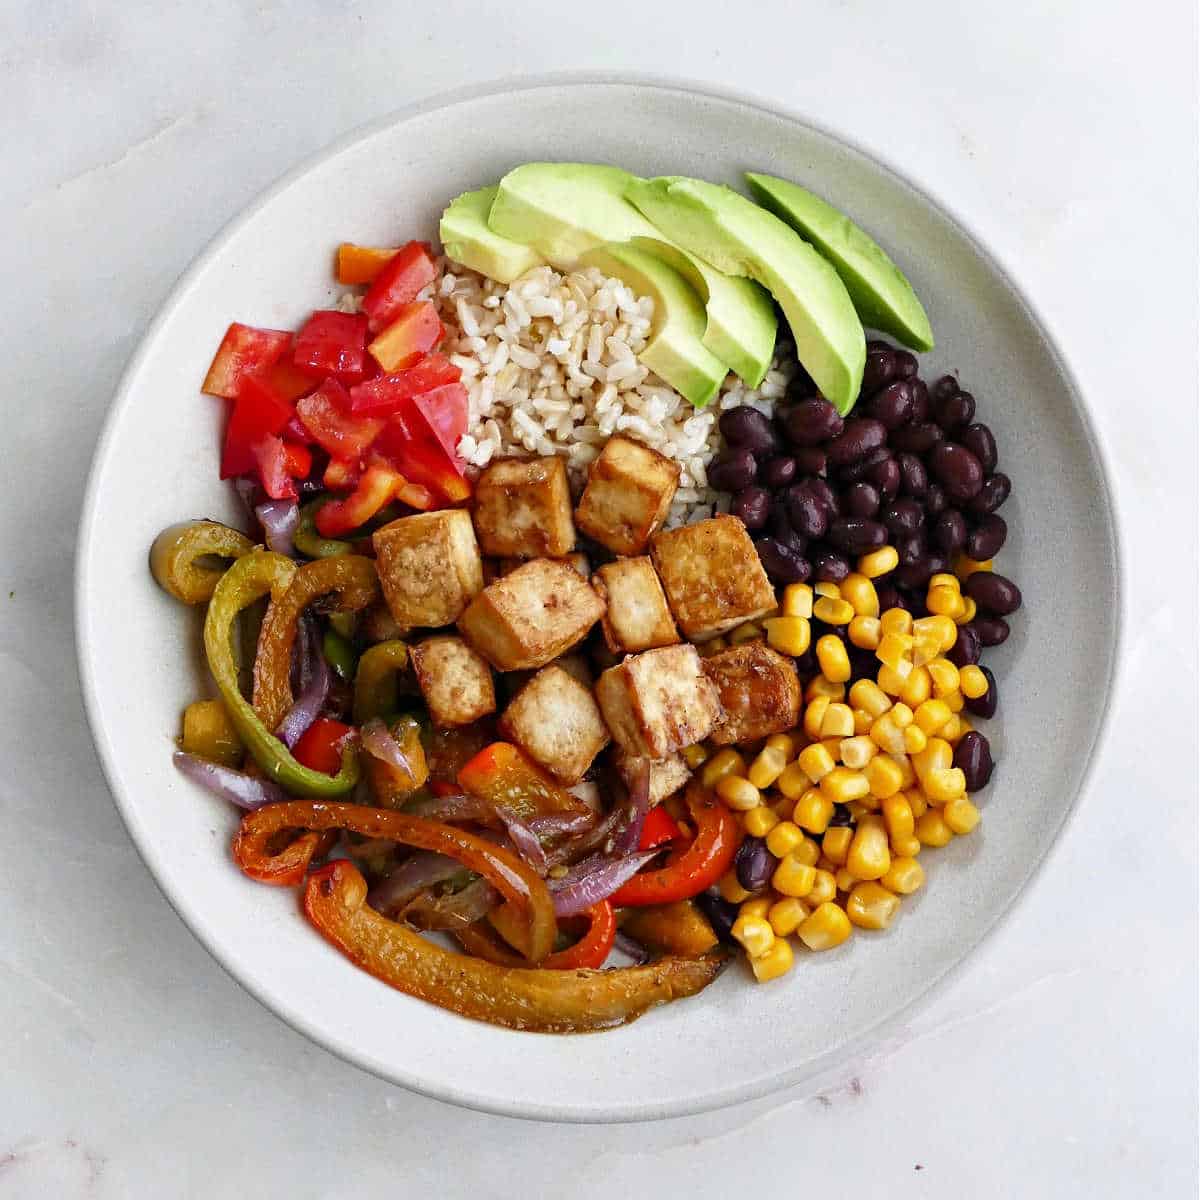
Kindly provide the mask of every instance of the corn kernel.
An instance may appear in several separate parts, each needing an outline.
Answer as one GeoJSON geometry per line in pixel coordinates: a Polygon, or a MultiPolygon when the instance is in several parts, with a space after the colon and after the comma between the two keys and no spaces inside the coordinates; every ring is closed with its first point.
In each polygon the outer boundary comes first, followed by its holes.
{"type": "Polygon", "coordinates": [[[928,802],[923,793],[917,788],[905,790],[905,796],[913,813],[915,819],[919,819],[929,807],[928,802]]]}
{"type": "Polygon", "coordinates": [[[823,855],[838,867],[845,865],[848,852],[855,832],[850,826],[834,826],[827,830],[822,841],[821,847],[823,855]]]}
{"type": "Polygon", "coordinates": [[[768,850],[777,858],[782,858],[789,853],[798,845],[805,840],[803,832],[794,822],[784,820],[774,825],[766,835],[767,845],[768,850]]]}
{"type": "Polygon", "coordinates": [[[889,754],[903,754],[903,733],[889,711],[879,718],[873,723],[869,735],[874,742],[884,751],[889,754]]]}
{"type": "Polygon", "coordinates": [[[965,706],[965,700],[961,692],[957,690],[949,692],[941,698],[950,710],[952,714],[956,714],[962,711],[965,706]]]}
{"type": "Polygon", "coordinates": [[[842,762],[846,767],[856,770],[863,770],[878,753],[878,748],[869,736],[860,734],[843,739],[840,744],[840,757],[842,762]]]}
{"type": "Polygon", "coordinates": [[[744,917],[765,919],[768,911],[773,901],[770,896],[757,897],[753,896],[740,904],[738,912],[739,917],[744,917]]]}
{"type": "Polygon", "coordinates": [[[927,741],[927,734],[915,723],[903,729],[904,741],[904,752],[909,755],[918,753],[926,747],[927,741]]]}
{"type": "Polygon", "coordinates": [[[815,741],[820,739],[822,726],[825,715],[832,702],[828,696],[817,696],[805,705],[802,723],[804,733],[811,739],[815,741]]]}
{"type": "Polygon", "coordinates": [[[746,776],[754,786],[763,789],[770,787],[777,779],[787,765],[787,757],[780,751],[764,747],[751,763],[746,776]]]}
{"type": "Polygon", "coordinates": [[[851,675],[851,668],[845,644],[836,635],[828,634],[819,638],[816,645],[816,655],[819,667],[823,676],[832,682],[842,684],[849,680],[851,675]]]}
{"type": "Polygon", "coordinates": [[[852,710],[854,722],[854,736],[868,734],[873,723],[874,719],[871,713],[863,709],[856,708],[852,710]]]}
{"type": "Polygon", "coordinates": [[[814,618],[830,625],[840,626],[848,624],[855,614],[854,608],[839,596],[836,598],[822,595],[815,600],[813,610],[814,618]]]}
{"type": "Polygon", "coordinates": [[[795,825],[815,834],[823,834],[828,828],[834,812],[834,802],[818,789],[809,787],[797,800],[792,815],[795,825]]]}
{"type": "Polygon", "coordinates": [[[915,826],[915,835],[922,845],[936,847],[944,846],[950,842],[954,835],[952,830],[946,823],[940,810],[931,808],[917,819],[915,826]]]}
{"type": "Polygon", "coordinates": [[[734,872],[730,871],[719,880],[718,889],[721,897],[728,902],[738,904],[750,897],[751,893],[741,886],[734,872]]]}
{"type": "Polygon", "coordinates": [[[814,592],[817,597],[825,597],[829,598],[840,599],[840,589],[838,584],[828,581],[818,581],[813,587],[814,592]]]}
{"type": "Polygon", "coordinates": [[[898,858],[916,858],[923,847],[914,834],[907,837],[890,839],[890,847],[894,864],[898,858]]]}
{"type": "Polygon", "coordinates": [[[968,665],[959,671],[959,687],[965,697],[972,699],[980,698],[987,693],[989,686],[988,681],[981,668],[976,665],[968,665]]]}
{"type": "Polygon", "coordinates": [[[812,587],[805,583],[794,583],[784,588],[781,612],[783,616],[808,619],[812,617],[814,595],[812,587]]]}
{"type": "Polygon", "coordinates": [[[917,782],[917,775],[911,759],[906,755],[902,753],[891,756],[901,771],[903,779],[902,789],[906,790],[914,786],[917,782]]]}
{"type": "Polygon", "coordinates": [[[794,657],[802,655],[808,650],[811,640],[811,625],[805,617],[786,615],[765,620],[762,624],[766,634],[766,640],[771,647],[781,653],[794,657]]]}
{"type": "Polygon", "coordinates": [[[701,782],[705,787],[714,788],[723,779],[728,776],[744,776],[746,772],[745,763],[740,754],[730,746],[721,750],[705,762],[701,774],[701,782]]]}
{"type": "Polygon", "coordinates": [[[820,779],[820,790],[836,803],[846,804],[866,796],[870,792],[866,777],[861,771],[853,770],[845,766],[837,766],[820,779]]]}
{"type": "Polygon", "coordinates": [[[941,646],[940,640],[936,633],[927,631],[914,636],[914,648],[912,658],[914,666],[922,668],[939,654],[941,646]]]}
{"type": "Polygon", "coordinates": [[[747,779],[734,775],[728,775],[718,781],[715,790],[717,795],[725,802],[728,807],[736,811],[746,812],[762,804],[761,792],[747,779]]]}
{"type": "Polygon", "coordinates": [[[707,759],[708,753],[702,744],[696,743],[683,749],[681,753],[687,766],[694,771],[700,767],[707,759]]]}
{"type": "Polygon", "coordinates": [[[917,707],[915,715],[916,724],[928,737],[934,735],[950,718],[953,714],[944,699],[933,698],[925,701],[917,707]]]}
{"type": "Polygon", "coordinates": [[[846,867],[840,867],[835,874],[835,886],[839,892],[847,893],[851,891],[855,885],[859,882],[858,877],[846,867]]]}
{"type": "Polygon", "coordinates": [[[908,661],[913,649],[914,642],[912,636],[895,633],[884,633],[875,656],[880,662],[898,672],[903,672],[906,677],[908,672],[903,670],[902,664],[907,663],[910,670],[912,664],[908,661]]]}
{"type": "Polygon", "coordinates": [[[961,768],[936,769],[928,772],[922,780],[922,787],[931,804],[943,804],[965,795],[965,776],[961,768]]]}
{"type": "Polygon", "coordinates": [[[789,764],[776,782],[776,787],[786,800],[797,801],[811,785],[808,775],[798,760],[789,764]]]}
{"type": "Polygon", "coordinates": [[[963,601],[959,588],[941,587],[930,587],[926,599],[926,607],[931,614],[948,616],[953,620],[963,609],[963,601]]]}
{"type": "Polygon", "coordinates": [[[893,842],[913,836],[915,823],[911,808],[903,794],[896,794],[882,801],[881,809],[885,825],[889,838],[893,842]]]}
{"type": "Polygon", "coordinates": [[[959,686],[959,672],[957,667],[946,658],[938,657],[927,664],[926,668],[932,680],[935,695],[940,698],[950,692],[958,690],[959,686]]]}
{"type": "Polygon", "coordinates": [[[775,934],[765,917],[743,917],[739,916],[730,930],[731,936],[743,946],[751,958],[767,953],[775,942],[775,934]]]}
{"type": "Polygon", "coordinates": [[[781,937],[776,939],[771,947],[766,953],[749,959],[750,966],[758,983],[766,983],[789,972],[794,964],[794,952],[791,945],[786,938],[781,937]]]}
{"type": "Polygon", "coordinates": [[[814,908],[819,904],[834,900],[837,894],[836,869],[832,871],[817,867],[815,874],[815,878],[813,886],[805,898],[805,902],[810,908],[814,908]]]}
{"type": "Polygon", "coordinates": [[[812,783],[817,783],[833,770],[836,764],[828,749],[820,743],[816,743],[805,748],[799,753],[796,763],[812,783]]]}
{"type": "Polygon", "coordinates": [[[821,722],[820,739],[833,738],[840,739],[853,736],[854,722],[853,713],[849,706],[843,703],[830,703],[825,712],[821,722]]]}
{"type": "Polygon", "coordinates": [[[791,853],[781,859],[772,876],[771,885],[781,895],[799,898],[804,898],[811,889],[815,880],[815,867],[801,862],[791,853]]]}
{"type": "Polygon", "coordinates": [[[821,855],[820,848],[817,842],[811,838],[805,836],[805,839],[791,851],[792,856],[803,865],[815,867],[821,855]]]}
{"type": "Polygon", "coordinates": [[[815,865],[816,865],[818,872],[825,871],[832,875],[837,873],[838,865],[822,854],[815,865]]]}
{"type": "Polygon", "coordinates": [[[956,592],[960,592],[961,588],[960,582],[957,576],[951,573],[936,573],[930,577],[927,585],[928,589],[933,589],[939,587],[946,587],[950,588],[956,592]]]}
{"type": "Polygon", "coordinates": [[[809,914],[811,910],[805,902],[795,897],[786,897],[772,904],[766,915],[777,938],[784,938],[793,933],[799,925],[809,914]]]}
{"type": "Polygon", "coordinates": [[[902,730],[912,724],[914,719],[914,712],[904,701],[898,701],[888,713],[898,728],[902,730]]]}
{"type": "Polygon", "coordinates": [[[886,610],[881,616],[881,630],[884,635],[891,634],[902,636],[910,636],[913,628],[913,617],[909,611],[899,607],[886,610]]]}
{"type": "Polygon", "coordinates": [[[850,921],[859,927],[876,930],[886,929],[891,923],[900,908],[900,898],[877,882],[864,882],[856,885],[846,900],[846,912],[850,921]]]}
{"type": "Polygon", "coordinates": [[[764,804],[743,813],[742,821],[743,827],[748,835],[761,838],[766,836],[779,824],[780,819],[773,809],[764,804]]]}
{"type": "Polygon", "coordinates": [[[861,573],[851,573],[841,582],[841,597],[851,605],[856,615],[877,618],[880,610],[878,596],[874,585],[870,579],[861,573]]]}
{"type": "Polygon", "coordinates": [[[879,717],[892,706],[892,702],[884,692],[872,681],[868,679],[860,679],[851,686],[849,694],[850,703],[856,708],[865,710],[873,717],[879,717]]]}
{"type": "Polygon", "coordinates": [[[960,626],[973,620],[977,614],[977,604],[973,597],[963,597],[963,608],[961,613],[955,619],[955,623],[960,626]]]}
{"type": "Polygon", "coordinates": [[[893,858],[891,867],[885,876],[880,880],[881,884],[891,892],[900,895],[909,895],[920,889],[925,882],[925,874],[920,864],[912,857],[893,858]]]}
{"type": "Polygon", "coordinates": [[[885,665],[880,667],[876,677],[877,683],[884,692],[890,696],[898,697],[903,690],[906,679],[913,669],[913,664],[906,660],[902,660],[901,669],[897,670],[885,665]]]}
{"type": "Polygon", "coordinates": [[[850,643],[858,648],[872,651],[877,650],[882,634],[880,622],[877,617],[863,616],[853,617],[848,628],[848,635],[850,643]]]}
{"type": "Polygon", "coordinates": [[[805,699],[809,701],[822,696],[834,701],[841,701],[845,699],[845,687],[843,683],[831,681],[819,673],[809,683],[805,692],[805,699]]]}
{"type": "Polygon", "coordinates": [[[886,830],[881,823],[877,826],[872,818],[863,818],[856,830],[848,851],[845,865],[859,880],[879,879],[890,868],[890,853],[886,830]]]}
{"type": "Polygon", "coordinates": [[[885,546],[860,557],[857,564],[858,570],[861,574],[872,580],[887,574],[892,571],[898,566],[899,558],[897,549],[892,546],[885,546]]]}
{"type": "Polygon", "coordinates": [[[866,765],[865,774],[871,795],[883,800],[898,793],[903,785],[903,771],[896,761],[885,755],[875,755],[866,765]]]}
{"type": "Polygon", "coordinates": [[[907,678],[900,693],[900,699],[911,708],[915,708],[932,696],[932,681],[926,666],[922,664],[917,664],[907,678]]]}
{"type": "Polygon", "coordinates": [[[946,804],[942,811],[942,816],[945,823],[955,834],[964,835],[971,832],[980,821],[981,815],[978,809],[970,800],[964,796],[955,799],[946,804]]]}
{"type": "Polygon", "coordinates": [[[791,761],[795,756],[797,749],[797,737],[787,733],[777,733],[769,736],[764,745],[764,749],[768,749],[782,754],[787,761],[791,761]]]}
{"type": "Polygon", "coordinates": [[[847,940],[852,932],[852,927],[843,909],[831,901],[826,901],[816,907],[810,915],[798,928],[796,932],[800,940],[812,951],[822,951],[834,948],[847,940]]]}
{"type": "Polygon", "coordinates": [[[953,566],[954,572],[959,579],[964,581],[971,575],[980,571],[993,571],[993,560],[973,560],[964,554],[955,559],[953,566]]]}
{"type": "MultiPolygon", "coordinates": [[[[911,761],[917,777],[923,781],[927,774],[934,770],[947,769],[952,766],[953,752],[949,744],[943,739],[933,736],[929,739],[925,750],[913,756],[911,761]]],[[[935,700],[927,703],[937,703],[935,700]]]]}
{"type": "Polygon", "coordinates": [[[970,728],[969,724],[956,712],[938,731],[938,735],[955,747],[962,737],[970,728]]]}

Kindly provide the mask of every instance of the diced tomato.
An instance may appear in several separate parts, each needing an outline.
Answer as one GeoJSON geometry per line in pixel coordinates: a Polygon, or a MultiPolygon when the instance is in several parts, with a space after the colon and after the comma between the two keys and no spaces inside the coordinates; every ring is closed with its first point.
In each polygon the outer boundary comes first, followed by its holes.
{"type": "Polygon", "coordinates": [[[285,440],[283,444],[284,454],[284,467],[288,475],[295,479],[306,479],[311,471],[313,462],[312,453],[307,446],[300,443],[285,440]]]}
{"type": "Polygon", "coordinates": [[[640,850],[651,849],[669,842],[681,839],[683,835],[679,826],[665,809],[661,805],[652,809],[647,813],[642,829],[638,846],[640,850]]]}
{"type": "Polygon", "coordinates": [[[347,739],[355,736],[355,730],[350,726],[328,718],[318,718],[309,727],[296,744],[292,752],[294,757],[305,767],[330,775],[336,775],[341,766],[343,748],[347,739]]]}
{"type": "Polygon", "coordinates": [[[418,293],[436,278],[436,267],[428,243],[413,241],[401,247],[378,273],[363,300],[362,310],[367,316],[371,333],[378,333],[395,321],[401,307],[414,301],[418,293]]]}
{"type": "Polygon", "coordinates": [[[393,468],[380,463],[369,467],[362,476],[353,492],[342,499],[324,503],[316,514],[315,521],[318,532],[325,537],[337,537],[361,526],[378,513],[392,498],[397,487],[405,482],[402,476],[393,468]]]}
{"type": "Polygon", "coordinates": [[[373,282],[387,264],[398,252],[397,247],[385,248],[366,247],[348,243],[344,243],[338,246],[336,274],[339,283],[347,285],[366,284],[373,282]]]}
{"type": "Polygon", "coordinates": [[[407,421],[404,416],[390,418],[375,445],[375,450],[394,463],[402,474],[411,481],[426,486],[449,502],[456,503],[469,498],[470,486],[462,474],[461,465],[456,457],[449,456],[437,440],[423,432],[423,427],[407,421]]]}
{"type": "Polygon", "coordinates": [[[253,471],[257,464],[254,448],[264,437],[279,435],[294,414],[291,405],[278,395],[265,378],[257,375],[247,375],[240,380],[240,392],[235,401],[226,430],[220,473],[222,480],[253,471]]]}
{"type": "Polygon", "coordinates": [[[263,488],[271,499],[281,500],[297,498],[297,491],[288,468],[288,456],[284,441],[275,436],[266,435],[253,445],[252,451],[263,488]]]}
{"type": "Polygon", "coordinates": [[[361,457],[386,424],[382,419],[355,415],[350,412],[348,396],[344,387],[334,379],[328,378],[314,394],[297,400],[296,410],[306,430],[332,457],[352,460],[361,457]]]}
{"type": "Polygon", "coordinates": [[[290,345],[291,336],[290,332],[257,328],[234,322],[229,326],[220,344],[202,384],[201,391],[207,394],[233,399],[239,394],[239,384],[244,377],[264,370],[278,361],[290,345]]]}
{"type": "Polygon", "coordinates": [[[466,389],[461,383],[456,382],[444,385],[415,396],[412,401],[415,411],[423,419],[431,434],[439,443],[452,460],[456,459],[458,443],[466,432],[468,421],[468,395],[466,389]]]}
{"type": "Polygon", "coordinates": [[[437,314],[436,307],[429,300],[402,305],[397,311],[395,318],[369,345],[368,350],[385,372],[394,372],[415,365],[423,355],[437,346],[444,336],[444,329],[437,314]]]}
{"type": "Polygon", "coordinates": [[[406,401],[415,396],[457,381],[461,378],[461,370],[440,353],[431,352],[413,366],[392,374],[383,374],[349,389],[351,408],[356,414],[383,416],[392,415],[401,411],[406,401]]]}
{"type": "Polygon", "coordinates": [[[288,355],[272,366],[265,372],[265,378],[278,393],[285,399],[292,402],[316,389],[317,383],[313,378],[297,369],[288,355]]]}
{"type": "Polygon", "coordinates": [[[334,457],[330,459],[323,476],[323,485],[327,490],[340,491],[349,491],[356,487],[362,474],[361,465],[357,459],[342,459],[334,457]]]}
{"type": "Polygon", "coordinates": [[[298,333],[293,356],[294,365],[300,370],[318,378],[333,376],[343,383],[357,383],[363,378],[366,361],[367,320],[363,315],[330,310],[315,311],[298,333]]]}

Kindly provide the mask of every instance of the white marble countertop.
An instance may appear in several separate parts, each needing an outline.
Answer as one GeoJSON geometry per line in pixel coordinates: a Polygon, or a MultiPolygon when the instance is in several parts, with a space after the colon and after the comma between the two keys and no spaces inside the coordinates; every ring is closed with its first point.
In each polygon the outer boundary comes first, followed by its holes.
{"type": "Polygon", "coordinates": [[[704,1195],[1079,1196],[1195,1196],[1196,1159],[1196,447],[1196,76],[1194,3],[1162,0],[1138,10],[1085,0],[981,6],[943,0],[885,7],[862,0],[732,6],[703,0],[582,7],[525,0],[501,27],[476,4],[303,3],[51,5],[15,0],[0,11],[0,146],[3,468],[9,480],[0,513],[0,815],[10,836],[0,893],[0,1197],[347,1197],[369,1195],[704,1195]],[[810,1086],[729,1111],[639,1127],[551,1127],[457,1111],[378,1081],[303,1040],[232,983],[173,914],[133,850],[98,773],[78,695],[71,627],[71,559],[85,470],[119,372],[171,284],[212,233],[285,168],[354,126],[420,96],[477,80],[578,67],[662,71],[743,88],[811,116],[900,162],[981,232],[1037,302],[1079,375],[1113,455],[1131,596],[1129,650],[1111,731],[1079,811],[1023,905],[953,983],[897,1033],[810,1086]]]}

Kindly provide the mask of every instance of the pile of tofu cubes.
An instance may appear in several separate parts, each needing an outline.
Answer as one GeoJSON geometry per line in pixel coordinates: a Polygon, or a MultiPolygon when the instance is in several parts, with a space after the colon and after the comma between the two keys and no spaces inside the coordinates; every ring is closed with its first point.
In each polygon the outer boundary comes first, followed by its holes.
{"type": "Polygon", "coordinates": [[[513,673],[499,730],[565,786],[579,782],[611,740],[615,745],[615,764],[628,781],[649,759],[652,803],[682,788],[690,773],[680,751],[707,738],[718,745],[745,742],[796,726],[802,695],[793,662],[756,640],[701,658],[695,646],[774,610],[777,599],[744,526],[737,518],[723,515],[672,531],[659,530],[678,485],[678,465],[637,441],[615,435],[592,464],[585,489],[574,510],[563,458],[502,459],[490,465],[477,481],[472,510],[451,509],[403,517],[373,535],[382,590],[396,623],[413,634],[412,666],[433,722],[444,727],[470,724],[498,711],[495,673],[513,673]],[[575,651],[599,622],[611,664],[593,681],[589,658],[575,651]],[[577,551],[577,529],[614,556],[593,571],[585,556],[577,551]]]}

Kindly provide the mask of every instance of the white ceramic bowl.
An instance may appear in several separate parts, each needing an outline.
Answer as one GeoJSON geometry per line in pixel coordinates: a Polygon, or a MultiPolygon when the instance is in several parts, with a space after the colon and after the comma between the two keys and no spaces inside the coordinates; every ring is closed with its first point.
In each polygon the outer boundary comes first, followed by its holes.
{"type": "Polygon", "coordinates": [[[1120,593],[1112,506],[1094,433],[1071,375],[1027,302],[976,238],[900,175],[821,131],[752,103],[660,82],[603,78],[535,81],[516,89],[474,90],[410,109],[353,136],[286,177],[219,236],[180,282],[136,354],[118,390],[93,467],[78,544],[77,645],[88,712],[105,772],[133,838],[169,900],[215,957],[259,999],[308,1036],[371,1071],[440,1099],[502,1113],[560,1120],[632,1120],[682,1114],[754,1097],[807,1076],[914,1002],[972,950],[1021,893],[1074,805],[1100,729],[1116,657],[1120,593]],[[158,590],[147,568],[147,548],[162,526],[190,517],[238,518],[231,490],[216,479],[222,402],[199,394],[198,384],[229,320],[286,328],[335,298],[330,252],[344,238],[370,244],[434,235],[440,210],[455,193],[496,180],[512,165],[536,159],[609,161],[645,175],[679,173],[738,185],[744,168],[803,181],[847,211],[892,252],[927,305],[939,343],[921,369],[926,378],[957,369],[994,431],[1014,486],[1003,565],[1025,593],[1009,642],[987,656],[999,675],[1003,714],[988,728],[999,766],[982,802],[984,821],[978,832],[922,857],[929,879],[889,933],[859,935],[835,952],[805,956],[785,979],[760,988],[738,964],[700,997],[656,1011],[620,1030],[582,1038],[520,1034],[472,1022],[392,991],[339,956],[301,918],[294,892],[255,885],[234,869],[227,850],[237,814],[176,774],[169,758],[182,707],[206,690],[198,616],[158,590]]]}

